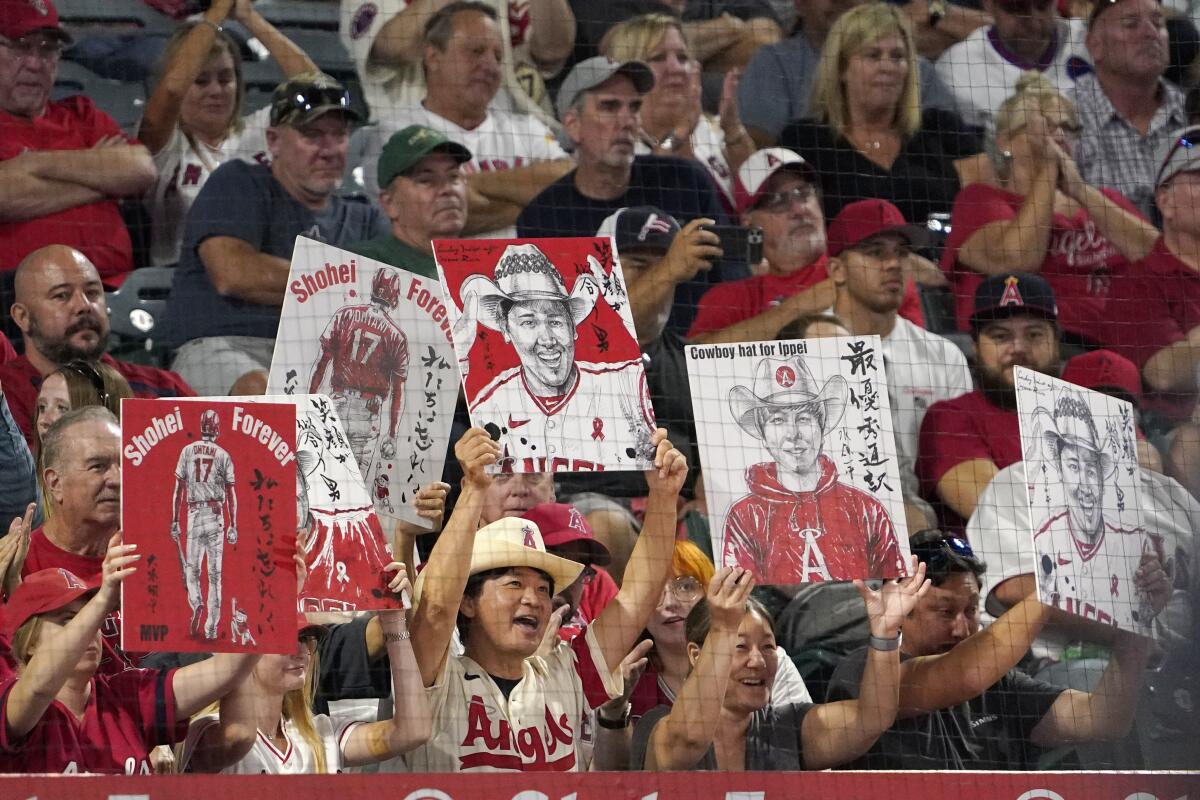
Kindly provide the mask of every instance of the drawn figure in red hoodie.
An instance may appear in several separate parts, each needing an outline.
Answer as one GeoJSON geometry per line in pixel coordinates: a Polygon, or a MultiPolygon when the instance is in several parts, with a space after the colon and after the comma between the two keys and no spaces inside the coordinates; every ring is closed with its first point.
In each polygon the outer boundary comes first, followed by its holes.
{"type": "Polygon", "coordinates": [[[820,387],[800,357],[785,359],[764,358],[756,367],[752,388],[735,386],[727,398],[734,419],[745,432],[762,442],[774,461],[755,464],[746,469],[747,494],[732,505],[725,523],[723,563],[751,570],[759,582],[769,584],[793,584],[814,581],[896,577],[904,574],[903,558],[890,517],[882,504],[867,492],[839,481],[836,463],[822,452],[824,438],[837,428],[847,405],[848,385],[843,377],[834,375],[820,387]]]}

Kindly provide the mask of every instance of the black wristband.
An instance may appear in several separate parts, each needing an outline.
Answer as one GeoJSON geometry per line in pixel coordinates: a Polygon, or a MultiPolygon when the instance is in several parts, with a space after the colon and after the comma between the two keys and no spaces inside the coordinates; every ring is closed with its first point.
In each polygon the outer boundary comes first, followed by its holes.
{"type": "Polygon", "coordinates": [[[627,704],[623,713],[619,719],[615,720],[606,719],[603,715],[600,710],[597,710],[596,715],[597,722],[600,727],[611,730],[622,730],[628,727],[631,715],[631,705],[627,704]]]}

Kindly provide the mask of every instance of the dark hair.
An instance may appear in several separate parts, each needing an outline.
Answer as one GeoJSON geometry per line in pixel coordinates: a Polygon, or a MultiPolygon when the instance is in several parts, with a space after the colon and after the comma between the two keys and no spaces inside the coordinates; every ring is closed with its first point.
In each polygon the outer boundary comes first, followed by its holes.
{"type": "Polygon", "coordinates": [[[910,538],[910,550],[926,567],[926,576],[933,586],[940,586],[955,573],[971,573],[982,586],[982,577],[986,571],[986,563],[977,557],[965,537],[947,533],[937,528],[927,528],[916,532],[910,538]]]}
{"type": "Polygon", "coordinates": [[[779,330],[774,338],[778,340],[799,339],[809,338],[807,334],[809,327],[819,323],[826,323],[848,329],[846,323],[837,315],[830,313],[809,313],[801,316],[779,330]]]}
{"type": "MultiPolygon", "coordinates": [[[[708,635],[711,625],[711,619],[710,608],[706,597],[701,597],[688,615],[685,624],[685,633],[687,641],[702,646],[708,635]]],[[[763,619],[774,636],[776,631],[774,621],[770,613],[762,603],[750,596],[746,603],[746,611],[757,615],[763,619]]]]}
{"type": "MultiPolygon", "coordinates": [[[[500,567],[482,571],[469,576],[463,592],[463,598],[478,598],[482,591],[483,586],[488,580],[500,577],[513,571],[517,566],[510,567],[500,567]]],[[[456,626],[461,640],[465,642],[469,630],[471,619],[459,611],[456,622],[456,626]]],[[[540,576],[549,583],[551,595],[555,594],[555,587],[553,577],[541,569],[533,569],[540,576]]]]}
{"type": "Polygon", "coordinates": [[[43,464],[47,468],[55,467],[61,459],[66,443],[71,438],[66,434],[76,425],[86,422],[97,421],[106,423],[119,428],[118,418],[104,406],[86,406],[66,413],[52,424],[43,438],[42,447],[43,464]]]}
{"type": "Polygon", "coordinates": [[[453,31],[453,17],[459,13],[471,11],[480,13],[499,23],[498,14],[492,6],[478,0],[456,0],[444,6],[430,17],[423,28],[422,43],[426,45],[432,45],[440,51],[445,51],[453,31]]]}

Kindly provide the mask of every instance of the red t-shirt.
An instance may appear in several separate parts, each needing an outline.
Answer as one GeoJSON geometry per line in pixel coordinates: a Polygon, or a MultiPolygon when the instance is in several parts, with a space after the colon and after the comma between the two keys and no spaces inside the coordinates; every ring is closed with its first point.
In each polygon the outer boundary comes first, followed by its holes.
{"type": "MultiPolygon", "coordinates": [[[[1176,257],[1160,237],[1146,258],[1114,279],[1108,305],[1106,333],[1102,344],[1134,362],[1140,369],[1160,350],[1185,339],[1190,331],[1200,326],[1200,272],[1176,257]]],[[[1195,393],[1151,393],[1143,394],[1143,408],[1156,408],[1179,420],[1187,419],[1198,397],[1195,393]]]]}
{"type": "Polygon", "coordinates": [[[0,331],[0,365],[17,358],[17,354],[11,343],[4,334],[0,331]]]}
{"type": "MultiPolygon", "coordinates": [[[[132,269],[132,243],[116,201],[109,199],[18,222],[0,222],[0,269],[14,269],[24,256],[46,245],[65,244],[83,252],[95,265],[106,285],[118,285],[122,276],[132,269]]],[[[32,120],[0,111],[0,161],[11,160],[26,151],[88,150],[105,137],[120,136],[132,143],[111,117],[97,108],[88,97],[74,96],[61,101],[51,101],[42,115],[32,120]]]]}
{"type": "MultiPolygon", "coordinates": [[[[8,401],[13,418],[33,448],[32,421],[42,377],[25,356],[21,355],[5,363],[0,363],[0,384],[8,401]]],[[[178,374],[165,370],[116,360],[106,354],[101,357],[101,361],[117,370],[128,382],[135,396],[140,398],[187,397],[196,396],[194,392],[178,374]]]]}
{"type": "Polygon", "coordinates": [[[142,670],[137,668],[114,675],[97,674],[92,680],[92,690],[81,721],[57,700],[52,702],[37,725],[22,739],[11,738],[7,719],[9,694],[17,679],[15,673],[0,679],[0,773],[57,773],[150,774],[149,751],[158,744],[171,744],[186,736],[188,719],[176,717],[172,681],[174,671],[142,670]]]}
{"type": "MultiPolygon", "coordinates": [[[[916,464],[916,471],[924,497],[938,505],[937,485],[945,474],[959,464],[976,459],[991,460],[999,470],[1023,459],[1017,412],[1002,409],[986,399],[980,389],[953,399],[940,401],[929,407],[922,422],[919,437],[919,453],[916,464]]],[[[944,524],[960,530],[966,523],[949,509],[944,509],[944,524]]]]}
{"type": "MultiPolygon", "coordinates": [[[[1129,263],[1100,232],[1085,210],[1081,209],[1071,217],[1057,213],[1053,214],[1051,239],[1039,272],[1052,286],[1058,306],[1058,322],[1063,329],[1097,343],[1104,338],[1105,312],[1112,276],[1129,267],[1129,263]]],[[[957,261],[958,250],[978,230],[989,223],[1015,219],[1025,200],[1023,196],[986,184],[970,184],[958,193],[952,211],[952,229],[943,251],[941,266],[947,274],[956,298],[957,322],[960,330],[967,331],[973,308],[975,290],[985,277],[957,261]]],[[[1135,207],[1122,195],[1112,189],[1101,189],[1106,196],[1132,213],[1138,213],[1135,207]]]]}
{"type": "Polygon", "coordinates": [[[594,578],[584,586],[578,607],[573,618],[565,622],[559,629],[559,637],[565,641],[570,641],[583,632],[599,615],[603,610],[619,593],[619,588],[616,583],[604,569],[596,566],[594,578]]]}
{"type": "MultiPolygon", "coordinates": [[[[696,316],[688,333],[688,338],[723,329],[756,316],[776,305],[782,300],[806,290],[828,277],[827,269],[828,257],[823,253],[817,260],[793,273],[781,276],[770,274],[716,285],[707,291],[700,300],[696,316]]],[[[907,283],[899,315],[924,328],[924,321],[916,288],[911,281],[907,283]]]]}

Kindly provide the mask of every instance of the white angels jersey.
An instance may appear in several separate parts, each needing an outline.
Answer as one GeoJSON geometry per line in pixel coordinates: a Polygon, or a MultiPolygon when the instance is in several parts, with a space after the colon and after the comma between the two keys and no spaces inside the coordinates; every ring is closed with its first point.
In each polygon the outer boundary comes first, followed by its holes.
{"type": "Polygon", "coordinates": [[[224,502],[227,486],[234,485],[234,470],[231,458],[225,450],[213,441],[202,440],[186,445],[181,451],[175,472],[175,477],[187,485],[187,502],[192,503],[215,501],[224,502]]]}
{"type": "Polygon", "coordinates": [[[646,382],[639,360],[612,364],[576,363],[578,377],[572,390],[562,397],[546,398],[535,396],[529,389],[520,366],[504,371],[477,396],[470,410],[473,423],[486,429],[493,425],[500,431],[501,468],[518,472],[589,471],[645,469],[653,455],[649,442],[656,424],[646,382]]]}
{"type": "Polygon", "coordinates": [[[433,717],[433,736],[425,745],[383,766],[384,770],[396,771],[401,760],[407,772],[474,772],[581,771],[584,767],[577,753],[585,714],[622,691],[620,677],[612,675],[591,629],[568,644],[561,641],[548,657],[529,657],[524,663],[522,678],[507,698],[491,678],[472,658],[449,654],[436,684],[426,689],[433,717]]]}
{"type": "MultiPolygon", "coordinates": [[[[284,719],[283,730],[287,743],[282,751],[259,730],[252,748],[240,761],[221,770],[221,774],[317,774],[317,756],[292,720],[284,719]]],[[[362,723],[361,719],[343,716],[332,717],[322,714],[314,716],[314,726],[324,748],[326,768],[329,773],[342,771],[343,763],[342,755],[346,739],[352,730],[362,723]]],[[[180,772],[187,771],[188,763],[203,733],[219,721],[217,713],[194,718],[190,724],[180,760],[180,772]]]]}
{"type": "Polygon", "coordinates": [[[1057,509],[1034,534],[1038,578],[1043,598],[1057,608],[1110,625],[1121,627],[1120,621],[1134,615],[1136,629],[1141,630],[1149,625],[1150,619],[1137,620],[1145,612],[1132,580],[1143,553],[1158,550],[1149,534],[1143,528],[1123,529],[1104,523],[1101,536],[1093,543],[1074,533],[1068,509],[1057,509]]]}

